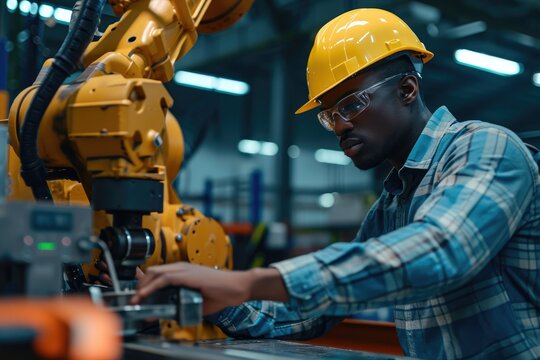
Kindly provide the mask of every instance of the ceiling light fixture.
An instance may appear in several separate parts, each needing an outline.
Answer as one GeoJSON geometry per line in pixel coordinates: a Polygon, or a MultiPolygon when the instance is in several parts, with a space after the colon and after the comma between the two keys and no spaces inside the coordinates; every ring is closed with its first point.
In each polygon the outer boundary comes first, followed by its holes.
{"type": "Polygon", "coordinates": [[[174,81],[178,84],[190,87],[219,92],[234,95],[244,95],[248,93],[251,87],[245,82],[196,73],[184,71],[177,71],[174,77],[174,81]]]}
{"type": "Polygon", "coordinates": [[[513,61],[465,49],[459,49],[455,51],[454,57],[457,63],[463,65],[488,72],[503,76],[511,76],[519,74],[523,71],[523,67],[520,63],[513,61]]]}
{"type": "Polygon", "coordinates": [[[37,5],[38,3],[25,0],[19,2],[16,0],[6,0],[6,6],[8,11],[12,13],[19,9],[20,13],[25,16],[29,14],[34,15],[39,14],[41,18],[46,19],[54,16],[55,20],[59,23],[66,25],[70,23],[72,12],[72,10],[60,7],[56,8],[50,5],[46,4],[37,5]]]}
{"type": "Polygon", "coordinates": [[[255,154],[259,153],[261,147],[259,142],[254,140],[242,139],[238,144],[238,150],[243,153],[250,154],[255,154]]]}
{"type": "Polygon", "coordinates": [[[299,146],[292,144],[294,145],[290,145],[287,152],[289,157],[293,159],[295,159],[299,157],[301,153],[299,146]]]}
{"type": "Polygon", "coordinates": [[[47,19],[54,15],[54,7],[51,6],[46,4],[42,4],[39,8],[39,14],[41,18],[47,19]]]}
{"type": "Polygon", "coordinates": [[[320,195],[318,199],[319,206],[320,206],[324,208],[331,208],[335,203],[335,195],[332,193],[325,193],[321,195],[320,195]]]}
{"type": "Polygon", "coordinates": [[[39,7],[37,3],[33,2],[32,1],[30,9],[30,13],[33,15],[36,15],[38,13],[39,7]]]}
{"type": "Polygon", "coordinates": [[[15,12],[18,6],[18,1],[16,0],[7,0],[6,5],[7,8],[9,12],[15,12]]]}
{"type": "Polygon", "coordinates": [[[69,24],[71,19],[72,11],[64,8],[56,8],[54,11],[54,17],[57,22],[65,24],[69,24]]]}
{"type": "Polygon", "coordinates": [[[540,87],[540,73],[535,73],[532,78],[533,84],[536,86],[540,87]]]}
{"type": "Polygon", "coordinates": [[[261,142],[261,146],[260,149],[259,154],[267,156],[272,156],[276,155],[278,151],[278,145],[272,142],[261,142]]]}
{"type": "Polygon", "coordinates": [[[238,150],[243,153],[250,154],[256,154],[268,156],[272,156],[276,155],[279,149],[278,145],[272,142],[259,141],[247,139],[242,139],[238,144],[238,150]]]}
{"type": "Polygon", "coordinates": [[[25,15],[29,13],[31,8],[31,2],[26,0],[24,0],[19,3],[19,9],[21,13],[25,15]]]}
{"type": "Polygon", "coordinates": [[[487,29],[487,24],[483,21],[475,21],[473,22],[454,27],[446,30],[442,33],[440,35],[445,38],[456,39],[462,38],[474,35],[485,32],[487,29]]]}
{"type": "Polygon", "coordinates": [[[318,149],[315,153],[315,160],[319,162],[338,165],[347,165],[351,163],[351,159],[345,155],[340,151],[324,149],[318,149]]]}

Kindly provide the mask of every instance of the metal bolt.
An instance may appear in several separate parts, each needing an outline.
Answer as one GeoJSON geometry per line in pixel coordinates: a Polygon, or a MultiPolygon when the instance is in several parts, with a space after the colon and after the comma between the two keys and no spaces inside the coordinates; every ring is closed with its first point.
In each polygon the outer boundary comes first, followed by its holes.
{"type": "Polygon", "coordinates": [[[181,216],[185,214],[189,213],[193,214],[194,212],[193,208],[188,206],[186,206],[178,208],[177,213],[176,211],[177,216],[181,216]]]}
{"type": "Polygon", "coordinates": [[[70,246],[72,241],[71,242],[71,238],[67,237],[63,237],[61,241],[64,247],[65,246],[67,247],[70,246]]]}
{"type": "Polygon", "coordinates": [[[161,134],[156,134],[153,140],[154,140],[154,145],[159,148],[160,147],[162,146],[163,142],[163,140],[161,136],[159,135],[161,134]]]}
{"type": "Polygon", "coordinates": [[[183,239],[183,238],[182,234],[178,233],[175,237],[175,239],[177,242],[181,242],[183,239]]]}
{"type": "Polygon", "coordinates": [[[25,245],[30,246],[32,245],[34,241],[32,237],[29,235],[27,235],[23,237],[23,241],[25,245]]]}

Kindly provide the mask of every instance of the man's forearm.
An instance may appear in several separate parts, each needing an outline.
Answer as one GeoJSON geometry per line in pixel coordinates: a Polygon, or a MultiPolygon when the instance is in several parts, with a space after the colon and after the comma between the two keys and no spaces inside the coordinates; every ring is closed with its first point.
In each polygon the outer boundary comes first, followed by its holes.
{"type": "Polygon", "coordinates": [[[285,302],[289,300],[288,292],[280,273],[277,269],[271,268],[256,268],[248,271],[249,278],[250,300],[267,300],[285,302]]]}

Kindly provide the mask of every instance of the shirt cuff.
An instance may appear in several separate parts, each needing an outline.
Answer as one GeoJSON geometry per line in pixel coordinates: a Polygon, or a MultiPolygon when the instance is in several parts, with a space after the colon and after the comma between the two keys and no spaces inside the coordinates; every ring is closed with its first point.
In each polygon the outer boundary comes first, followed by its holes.
{"type": "Polygon", "coordinates": [[[289,294],[289,303],[291,307],[301,309],[317,294],[324,293],[327,285],[322,275],[322,265],[312,254],[308,254],[279,262],[270,264],[270,267],[276,268],[280,273],[282,277],[289,294]]]}
{"type": "Polygon", "coordinates": [[[234,308],[232,307],[228,307],[224,309],[213,314],[207,315],[203,318],[211,323],[215,325],[220,325],[228,327],[230,325],[230,321],[231,315],[234,310],[234,308]]]}

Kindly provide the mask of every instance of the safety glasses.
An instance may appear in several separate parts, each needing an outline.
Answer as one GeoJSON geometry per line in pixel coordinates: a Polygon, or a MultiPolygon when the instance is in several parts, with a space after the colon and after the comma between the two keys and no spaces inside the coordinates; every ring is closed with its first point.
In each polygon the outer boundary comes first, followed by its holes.
{"type": "Polygon", "coordinates": [[[421,76],[416,72],[411,71],[394,75],[387,78],[363,90],[360,90],[346,96],[331,108],[323,110],[317,114],[319,121],[324,128],[329,131],[334,131],[335,125],[335,114],[339,115],[344,121],[349,122],[367,108],[370,103],[370,99],[369,95],[374,93],[377,89],[387,82],[395,78],[410,75],[421,76]]]}

